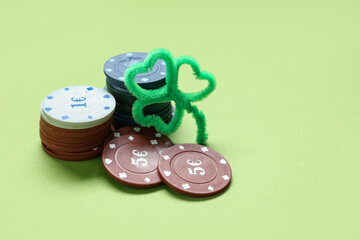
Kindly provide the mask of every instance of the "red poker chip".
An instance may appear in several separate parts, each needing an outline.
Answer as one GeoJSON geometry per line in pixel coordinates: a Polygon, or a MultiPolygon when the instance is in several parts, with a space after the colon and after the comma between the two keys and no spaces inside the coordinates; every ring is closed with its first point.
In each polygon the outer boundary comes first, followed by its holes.
{"type": "Polygon", "coordinates": [[[109,175],[118,181],[130,186],[137,187],[152,187],[161,184],[162,182],[159,176],[157,167],[159,158],[161,154],[167,147],[164,143],[154,138],[150,138],[139,134],[132,134],[128,135],[123,135],[112,140],[105,145],[102,156],[104,166],[109,175]]]}
{"type": "Polygon", "coordinates": [[[165,184],[174,190],[185,195],[196,197],[205,197],[215,195],[226,189],[230,182],[232,174],[230,166],[223,156],[217,152],[205,146],[194,144],[183,144],[173,146],[164,151],[160,157],[158,165],[159,175],[165,184]]]}
{"type": "Polygon", "coordinates": [[[162,134],[156,131],[155,128],[142,127],[132,126],[126,126],[113,131],[105,141],[105,143],[110,141],[123,135],[134,134],[139,134],[152,138],[162,141],[165,145],[169,147],[173,145],[172,141],[165,135],[162,134]]]}
{"type": "Polygon", "coordinates": [[[53,157],[61,160],[70,161],[82,161],[92,159],[97,157],[101,155],[102,149],[102,147],[95,148],[90,151],[86,152],[76,153],[71,153],[54,151],[47,146],[43,143],[42,142],[42,147],[45,152],[49,155],[53,157]]]}
{"type": "Polygon", "coordinates": [[[69,129],[57,127],[47,122],[46,121],[41,115],[40,118],[40,122],[48,127],[60,132],[71,133],[85,134],[91,132],[89,133],[103,129],[106,129],[111,126],[112,120],[113,120],[112,117],[107,120],[103,123],[97,126],[91,127],[92,128],[78,129],[69,129]]]}
{"type": "MultiPolygon", "coordinates": [[[[111,127],[111,122],[107,122],[106,124],[102,124],[96,127],[91,128],[91,130],[87,131],[80,132],[77,130],[63,129],[55,127],[47,123],[41,117],[40,120],[40,128],[47,133],[51,135],[60,137],[76,139],[81,138],[88,138],[86,137],[93,138],[105,134],[104,132],[108,132],[109,134],[111,127]]],[[[103,137],[105,138],[107,135],[103,137]]]]}
{"type": "Polygon", "coordinates": [[[102,154],[103,148],[103,146],[99,146],[89,151],[83,152],[69,153],[71,152],[62,152],[50,149],[53,153],[66,157],[70,157],[79,158],[83,157],[84,158],[94,158],[95,155],[96,157],[102,154]]]}
{"type": "Polygon", "coordinates": [[[109,135],[110,131],[104,131],[104,133],[95,137],[74,138],[68,137],[57,136],[49,134],[46,130],[40,127],[39,129],[40,131],[40,137],[42,136],[52,142],[58,142],[62,144],[85,144],[89,145],[100,142],[104,142],[104,139],[109,135]]]}

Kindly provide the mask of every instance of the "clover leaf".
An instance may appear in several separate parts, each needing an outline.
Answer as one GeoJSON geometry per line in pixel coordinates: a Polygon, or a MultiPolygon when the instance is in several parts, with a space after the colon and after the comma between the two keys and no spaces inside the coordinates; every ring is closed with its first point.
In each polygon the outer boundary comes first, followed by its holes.
{"type": "Polygon", "coordinates": [[[127,88],[138,99],[134,102],[132,110],[133,117],[136,122],[142,126],[150,127],[153,126],[160,132],[167,135],[176,131],[180,125],[185,111],[192,114],[197,124],[197,143],[201,144],[205,144],[207,139],[205,115],[192,103],[201,100],[209,95],[216,88],[216,81],[213,75],[206,71],[202,71],[197,61],[193,58],[189,56],[181,56],[175,59],[169,50],[161,49],[155,49],[149,53],[144,62],[135,64],[126,70],[124,81],[127,88]],[[166,64],[167,75],[164,86],[153,90],[142,89],[135,81],[135,75],[147,72],[155,65],[156,61],[162,59],[166,64]],[[180,67],[185,64],[190,65],[195,75],[198,80],[208,80],[208,86],[204,89],[200,91],[191,93],[185,93],[178,89],[178,75],[180,67]],[[158,115],[152,115],[144,116],[143,109],[147,106],[155,103],[168,102],[170,101],[175,102],[175,113],[171,122],[167,124],[158,115]]]}

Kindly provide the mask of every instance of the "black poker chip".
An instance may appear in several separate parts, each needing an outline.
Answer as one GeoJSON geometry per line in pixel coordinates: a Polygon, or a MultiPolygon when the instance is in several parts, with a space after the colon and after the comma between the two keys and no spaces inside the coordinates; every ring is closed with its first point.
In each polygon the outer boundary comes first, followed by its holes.
{"type": "MultiPolygon", "coordinates": [[[[115,97],[116,101],[116,109],[115,111],[120,113],[127,114],[131,114],[132,112],[132,106],[133,102],[137,99],[130,93],[127,93],[122,90],[121,91],[115,90],[111,87],[109,86],[105,86],[104,89],[110,93],[115,97]]],[[[146,115],[151,114],[155,114],[165,109],[170,108],[171,103],[169,102],[163,102],[165,103],[160,103],[152,104],[148,106],[145,107],[143,113],[146,115]]]]}
{"type": "MultiPolygon", "coordinates": [[[[120,88],[126,89],[124,82],[124,74],[127,68],[139,62],[143,62],[148,54],[141,52],[129,52],[131,53],[126,53],[115,56],[107,60],[104,65],[104,72],[109,83],[120,88]]],[[[136,75],[135,80],[141,87],[148,89],[155,89],[165,85],[166,71],[166,66],[164,61],[158,60],[153,67],[149,72],[136,75]]]]}
{"type": "MultiPolygon", "coordinates": [[[[159,116],[165,121],[167,121],[170,117],[170,116],[172,109],[170,104],[169,106],[162,110],[158,112],[151,114],[144,114],[147,115],[155,115],[159,116]]],[[[129,121],[133,121],[133,118],[131,114],[122,113],[115,111],[114,114],[114,116],[120,119],[124,119],[129,121]]]]}
{"type": "Polygon", "coordinates": [[[104,89],[113,95],[117,103],[119,103],[123,105],[132,106],[132,104],[136,101],[136,97],[134,96],[130,93],[125,90],[118,87],[113,87],[115,86],[111,85],[108,83],[106,87],[104,89]]]}
{"type": "MultiPolygon", "coordinates": [[[[152,104],[147,106],[143,109],[143,113],[144,115],[155,114],[161,111],[170,107],[171,107],[171,103],[169,102],[165,102],[167,103],[160,103],[152,104]]],[[[123,105],[119,103],[115,105],[117,106],[116,107],[115,111],[119,113],[126,114],[132,114],[132,107],[127,105],[123,105]]]]}
{"type": "MultiPolygon", "coordinates": [[[[139,126],[132,117],[132,115],[128,115],[120,114],[115,111],[114,115],[113,116],[113,124],[116,129],[121,127],[130,126],[139,126]]],[[[161,116],[159,115],[165,123],[169,123],[171,122],[174,115],[175,108],[171,105],[170,109],[168,112],[161,116]]]]}

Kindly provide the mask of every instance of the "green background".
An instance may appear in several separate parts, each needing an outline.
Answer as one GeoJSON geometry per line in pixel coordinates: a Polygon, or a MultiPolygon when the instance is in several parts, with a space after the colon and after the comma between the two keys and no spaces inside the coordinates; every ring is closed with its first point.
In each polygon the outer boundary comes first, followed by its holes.
{"type": "MultiPolygon", "coordinates": [[[[0,239],[238,239],[359,239],[360,209],[359,179],[360,141],[360,5],[359,1],[201,1],[187,0],[174,2],[170,1],[4,1],[0,5],[1,153],[0,180],[0,239]],[[39,106],[46,94],[61,87],[86,84],[103,87],[106,81],[101,68],[107,59],[118,54],[131,51],[148,51],[159,47],[169,49],[176,56],[187,54],[197,59],[204,70],[212,72],[217,78],[218,86],[215,92],[197,105],[207,115],[210,146],[224,155],[231,164],[233,172],[232,184],[226,193],[214,198],[202,199],[187,198],[174,193],[164,186],[145,190],[126,187],[110,178],[103,169],[100,158],[78,163],[65,162],[51,158],[42,151],[38,134],[39,106]]],[[[194,142],[196,127],[191,117],[187,116],[179,130],[170,137],[176,143],[194,142]]],[[[199,90],[205,86],[194,79],[189,68],[185,67],[180,75],[181,87],[185,91],[199,90]]]]}

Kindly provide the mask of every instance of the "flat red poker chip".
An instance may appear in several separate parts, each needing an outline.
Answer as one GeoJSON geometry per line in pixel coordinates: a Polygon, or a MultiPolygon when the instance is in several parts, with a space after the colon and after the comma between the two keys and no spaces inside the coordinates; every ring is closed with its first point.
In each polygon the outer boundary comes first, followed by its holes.
{"type": "Polygon", "coordinates": [[[72,130],[59,128],[51,125],[41,118],[40,119],[40,128],[47,133],[51,135],[66,138],[70,138],[75,139],[89,137],[89,138],[100,137],[99,135],[105,134],[103,133],[106,132],[110,132],[111,128],[111,120],[110,122],[108,121],[104,124],[99,125],[98,127],[94,127],[90,130],[86,129],[81,129],[81,131],[77,130],[72,130]],[[89,130],[87,131],[84,130],[89,130]]]}
{"type": "Polygon", "coordinates": [[[43,143],[41,144],[44,151],[49,155],[55,158],[67,161],[82,161],[94,158],[100,156],[103,149],[102,146],[97,148],[92,149],[91,151],[85,152],[74,153],[60,152],[55,151],[51,149],[43,143]]]}
{"type": "Polygon", "coordinates": [[[162,141],[165,145],[169,147],[173,145],[172,141],[165,135],[162,134],[156,131],[155,128],[142,127],[134,126],[126,126],[113,131],[105,141],[106,144],[108,142],[123,135],[134,134],[139,134],[152,138],[162,141]]]}
{"type": "Polygon", "coordinates": [[[196,197],[205,197],[215,195],[226,189],[230,182],[232,174],[230,166],[223,156],[214,150],[202,145],[192,144],[182,144],[173,146],[164,151],[160,157],[158,165],[159,175],[165,184],[174,190],[185,195],[196,197]]]}
{"type": "Polygon", "coordinates": [[[70,129],[57,127],[48,123],[41,115],[40,120],[40,122],[48,127],[60,132],[71,133],[75,133],[82,134],[91,133],[95,131],[97,131],[101,129],[105,129],[111,126],[112,121],[113,119],[112,117],[107,120],[103,123],[100,124],[100,125],[89,128],[81,129],[70,129]]]}
{"type": "MultiPolygon", "coordinates": [[[[76,146],[77,144],[88,145],[94,144],[97,143],[103,143],[105,138],[110,134],[110,130],[105,132],[104,130],[104,134],[99,135],[96,137],[90,138],[92,137],[80,138],[73,138],[69,137],[67,138],[59,136],[56,136],[48,134],[45,130],[40,127],[39,131],[40,137],[41,137],[48,140],[52,142],[70,145],[74,144],[76,146]]],[[[99,146],[100,144],[96,145],[99,146]]]]}
{"type": "Polygon", "coordinates": [[[162,182],[159,176],[157,167],[159,158],[161,154],[167,147],[164,143],[154,138],[149,138],[139,134],[131,134],[129,135],[122,135],[105,144],[102,156],[103,164],[108,174],[116,180],[130,186],[137,187],[152,187],[161,184],[162,182]]]}

